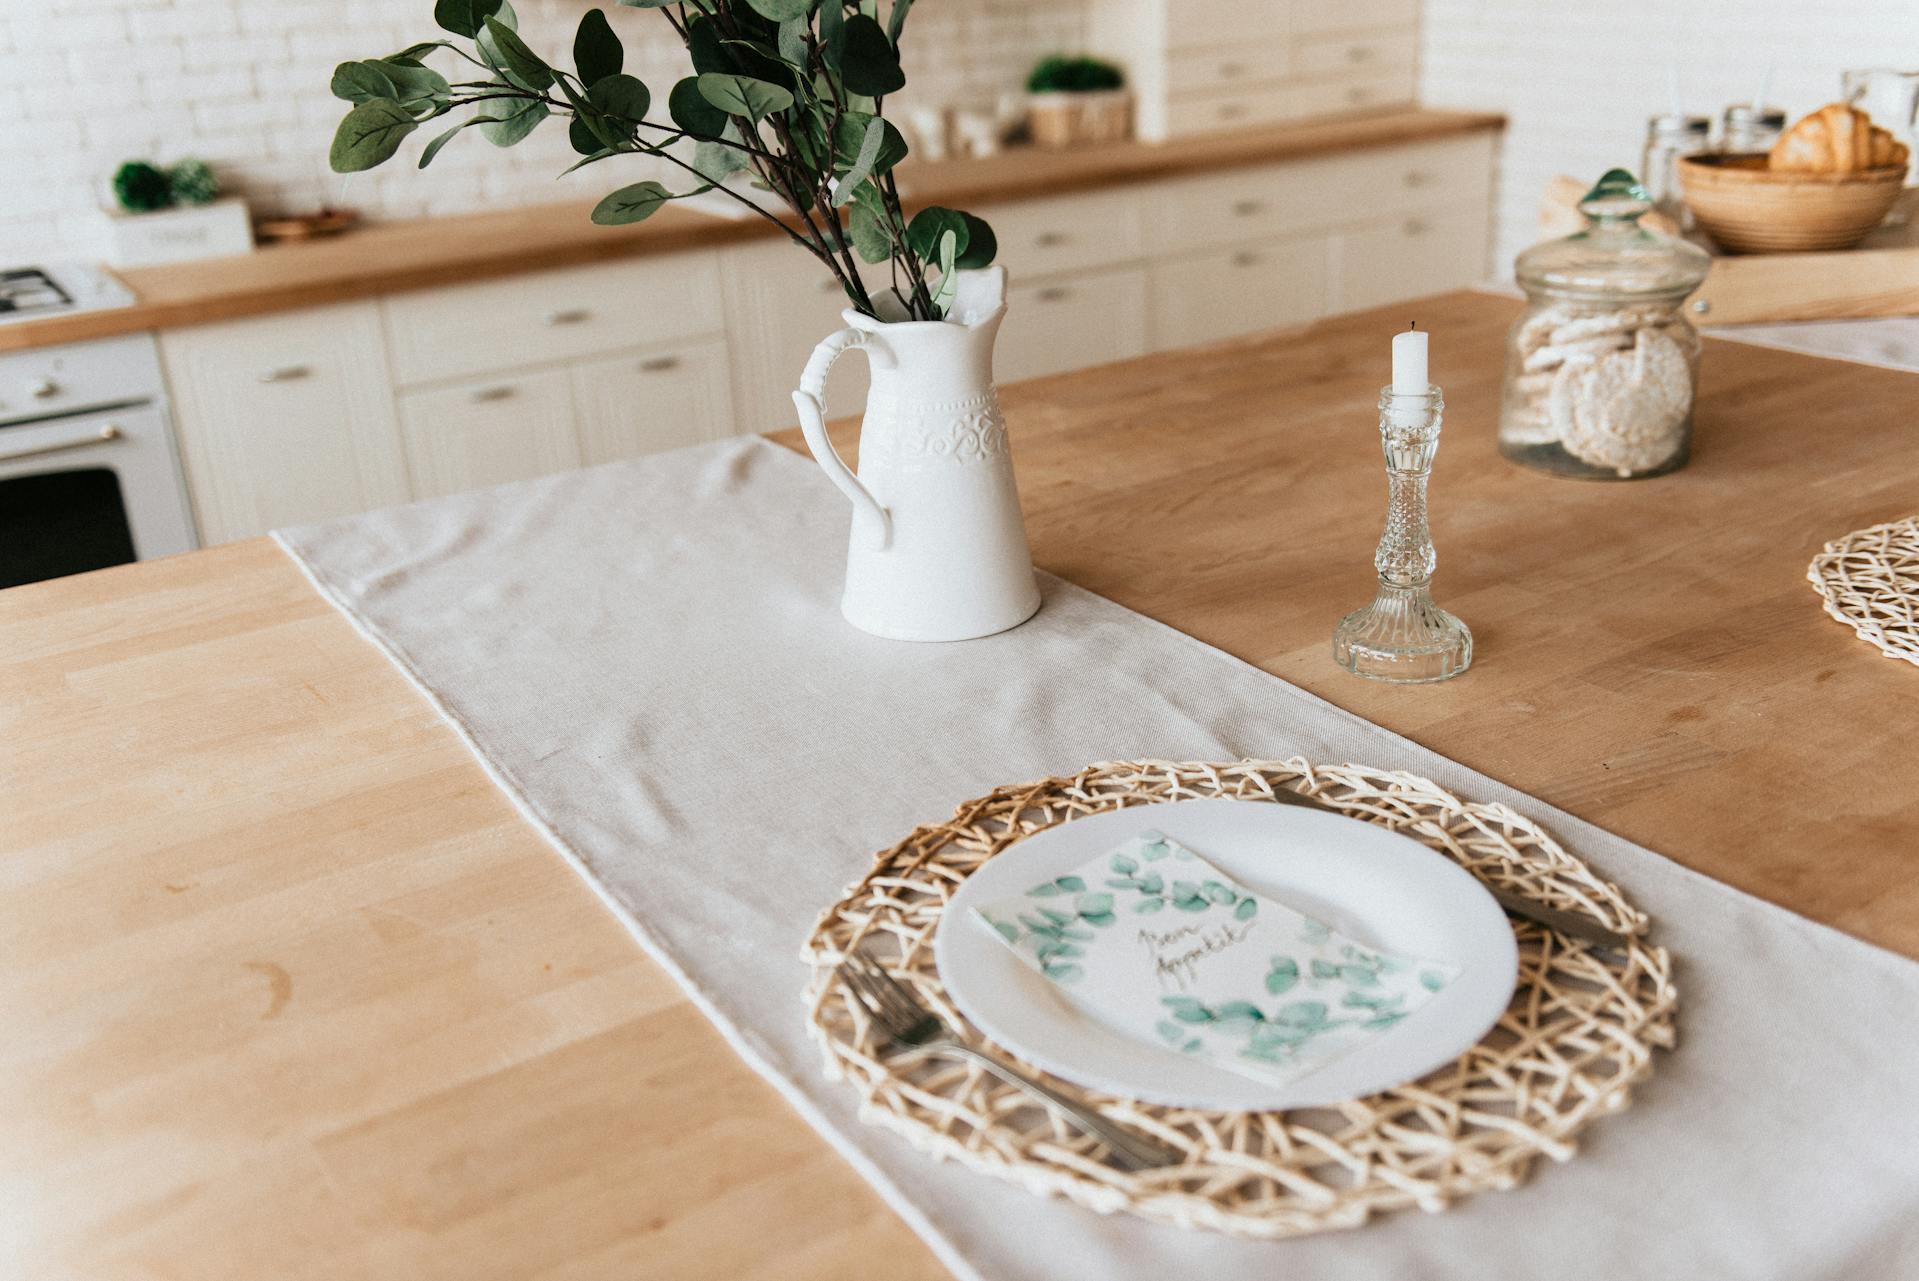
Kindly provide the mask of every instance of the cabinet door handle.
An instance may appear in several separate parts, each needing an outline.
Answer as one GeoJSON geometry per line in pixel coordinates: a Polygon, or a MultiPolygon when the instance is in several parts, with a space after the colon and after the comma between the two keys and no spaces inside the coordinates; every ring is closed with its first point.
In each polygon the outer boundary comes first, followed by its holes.
{"type": "Polygon", "coordinates": [[[566,308],[547,312],[543,318],[543,323],[550,328],[581,323],[589,319],[591,315],[590,310],[583,308],[566,308]]]}
{"type": "Polygon", "coordinates": [[[496,402],[510,398],[514,393],[514,389],[510,386],[495,386],[475,390],[470,393],[469,399],[474,403],[496,402]]]}
{"type": "Polygon", "coordinates": [[[1265,210],[1266,206],[1265,201],[1254,199],[1242,199],[1234,203],[1231,207],[1232,214],[1241,217],[1249,217],[1257,215],[1265,210]]]}
{"type": "Polygon", "coordinates": [[[122,428],[117,424],[110,423],[83,436],[39,446],[0,453],[0,462],[59,453],[121,439],[124,434],[122,428]]]}
{"type": "Polygon", "coordinates": [[[1409,236],[1419,236],[1428,233],[1432,228],[1428,221],[1418,218],[1409,218],[1403,224],[1403,232],[1409,236]]]}
{"type": "Polygon", "coordinates": [[[1054,302],[1063,301],[1072,297],[1072,290],[1064,286],[1051,286],[1038,290],[1034,297],[1041,302],[1054,302]]]}
{"type": "Polygon", "coordinates": [[[1068,233],[1057,231],[1045,231],[1035,236],[1035,243],[1038,247],[1047,248],[1059,247],[1069,243],[1071,238],[1068,233]]]}
{"type": "Polygon", "coordinates": [[[298,380],[308,377],[312,372],[310,366],[303,364],[294,364],[270,368],[260,373],[259,378],[260,383],[272,383],[298,380]]]}
{"type": "Polygon", "coordinates": [[[637,367],[643,372],[664,372],[678,368],[682,362],[680,357],[675,355],[668,355],[642,360],[637,367]]]}

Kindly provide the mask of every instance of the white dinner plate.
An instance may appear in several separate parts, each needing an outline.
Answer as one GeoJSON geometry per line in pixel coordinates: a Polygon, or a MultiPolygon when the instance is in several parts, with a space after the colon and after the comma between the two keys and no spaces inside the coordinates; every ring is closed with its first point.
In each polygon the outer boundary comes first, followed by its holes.
{"type": "Polygon", "coordinates": [[[1041,831],[990,860],[961,886],[945,910],[934,944],[941,983],[961,1011],[993,1041],[1029,1062],[1085,1087],[1158,1104],[1214,1110],[1257,1111],[1333,1104],[1413,1080],[1455,1059],[1490,1030],[1511,999],[1517,976],[1517,942],[1502,910],[1472,874],[1414,840],[1376,825],[1326,812],[1270,802],[1205,799],[1135,807],[1081,818],[1041,831]],[[1244,885],[1317,919],[1365,945],[1459,966],[1460,976],[1407,1019],[1359,1049],[1281,1087],[1261,1082],[1113,1032],[1081,1014],[974,916],[972,911],[1075,868],[1148,829],[1159,829],[1244,885]]]}

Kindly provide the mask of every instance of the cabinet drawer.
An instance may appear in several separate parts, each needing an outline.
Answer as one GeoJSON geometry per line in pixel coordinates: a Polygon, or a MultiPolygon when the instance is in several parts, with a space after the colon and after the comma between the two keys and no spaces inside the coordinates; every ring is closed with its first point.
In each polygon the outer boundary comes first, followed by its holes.
{"type": "Polygon", "coordinates": [[[1241,89],[1248,86],[1270,84],[1285,80],[1292,67],[1291,41],[1281,38],[1246,42],[1242,45],[1175,51],[1168,56],[1166,68],[1166,88],[1174,94],[1241,89]]]}
{"type": "Polygon", "coordinates": [[[1416,60],[1416,33],[1410,27],[1391,31],[1322,36],[1300,40],[1294,48],[1293,63],[1296,74],[1303,77],[1366,75],[1379,71],[1413,67],[1416,60]]]}
{"type": "Polygon", "coordinates": [[[580,465],[580,455],[574,431],[568,376],[563,369],[403,394],[400,398],[402,431],[416,498],[434,497],[538,476],[580,465]]]}
{"type": "Polygon", "coordinates": [[[1135,357],[1146,351],[1147,308],[1145,272],[1142,267],[1091,273],[1070,281],[1011,288],[1006,317],[998,340],[995,361],[996,380],[1005,383],[1135,357]]]}
{"type": "Polygon", "coordinates": [[[383,300],[397,381],[404,385],[482,374],[495,368],[533,365],[721,330],[722,325],[716,257],[708,252],[624,261],[394,296],[383,300]]]}
{"type": "Polygon", "coordinates": [[[1204,344],[1272,328],[1307,323],[1327,312],[1329,241],[1322,236],[1295,240],[1252,245],[1155,263],[1151,271],[1152,346],[1157,350],[1204,344]]]}
{"type": "Polygon", "coordinates": [[[978,212],[993,228],[999,247],[997,261],[1005,264],[1014,282],[1138,260],[1143,253],[1142,200],[1137,189],[1042,199],[995,206],[978,212]]]}
{"type": "Polygon", "coordinates": [[[1169,98],[1166,108],[1166,131],[1169,137],[1187,136],[1241,127],[1280,123],[1297,117],[1298,111],[1292,91],[1284,87],[1268,87],[1203,94],[1185,94],[1169,98]]]}
{"type": "Polygon", "coordinates": [[[204,540],[209,545],[259,534],[276,527],[317,521],[407,501],[408,491],[377,304],[366,302],[297,311],[267,317],[163,331],[157,339],[172,395],[185,465],[204,540]]]}
{"type": "MultiPolygon", "coordinates": [[[[1166,44],[1171,49],[1225,45],[1244,39],[1285,36],[1293,23],[1294,0],[1165,0],[1166,44]]],[[[1310,8],[1321,0],[1300,0],[1299,9],[1310,8]]],[[[1142,0],[1125,0],[1129,3],[1138,3],[1142,0]]]]}
{"type": "Polygon", "coordinates": [[[1419,0],[1339,0],[1339,3],[1302,3],[1295,7],[1291,26],[1295,33],[1303,35],[1334,31],[1344,31],[1395,26],[1415,26],[1418,18],[1419,0]]]}
{"type": "Polygon", "coordinates": [[[1292,108],[1295,119],[1412,104],[1415,94],[1415,79],[1413,67],[1406,67],[1382,72],[1299,85],[1292,90],[1292,108]]]}
{"type": "Polygon", "coordinates": [[[577,364],[570,369],[582,459],[592,465],[735,435],[724,340],[713,339],[698,343],[598,359],[577,364]]]}
{"type": "Polygon", "coordinates": [[[1489,233],[1487,208],[1482,205],[1410,214],[1393,221],[1344,233],[1339,238],[1340,267],[1336,308],[1348,312],[1480,283],[1486,273],[1489,233]]]}

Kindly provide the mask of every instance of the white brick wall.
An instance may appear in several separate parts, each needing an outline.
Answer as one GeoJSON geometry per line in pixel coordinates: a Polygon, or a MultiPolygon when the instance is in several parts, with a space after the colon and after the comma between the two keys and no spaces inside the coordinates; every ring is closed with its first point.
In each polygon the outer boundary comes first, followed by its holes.
{"type": "Polygon", "coordinates": [[[1668,64],[1678,61],[1686,111],[1714,115],[1727,103],[1749,101],[1771,62],[1771,101],[1797,115],[1838,97],[1842,69],[1865,66],[1919,66],[1919,4],[1912,0],[1617,0],[1601,4],[1544,3],[1540,0],[1424,0],[1421,97],[1428,105],[1503,110],[1509,116],[1500,183],[1495,263],[1506,278],[1514,255],[1537,239],[1537,206],[1543,185],[1560,172],[1591,180],[1612,166],[1639,169],[1646,117],[1666,109],[1668,64]]]}
{"type": "MultiPolygon", "coordinates": [[[[594,194],[634,178],[640,162],[615,161],[554,181],[574,159],[563,129],[550,124],[511,150],[496,150],[475,132],[449,146],[426,172],[415,170],[416,141],[381,169],[343,179],[327,170],[326,149],[344,106],[326,91],[332,66],[347,58],[379,56],[436,34],[427,0],[0,0],[0,114],[14,124],[0,135],[0,171],[14,176],[0,186],[0,265],[96,253],[94,210],[105,198],[108,176],[122,160],[199,157],[214,165],[226,185],[264,209],[309,209],[323,202],[352,204],[375,217],[406,217],[594,194]]],[[[912,13],[905,42],[909,100],[991,103],[998,94],[1017,88],[1031,62],[1043,53],[1079,46],[1085,36],[1082,0],[926,0],[912,13]]],[[[659,98],[684,71],[683,55],[661,15],[597,0],[628,46],[628,69],[646,80],[659,98]]],[[[595,0],[519,0],[522,27],[535,49],[566,58],[579,17],[595,0]]]]}

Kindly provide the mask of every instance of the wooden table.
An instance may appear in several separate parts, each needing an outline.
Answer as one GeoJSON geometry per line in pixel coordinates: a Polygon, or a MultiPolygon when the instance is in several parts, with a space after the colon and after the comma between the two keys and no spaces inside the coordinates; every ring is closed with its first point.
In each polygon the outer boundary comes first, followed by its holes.
{"type": "MultiPolygon", "coordinates": [[[[450,731],[270,543],[260,540],[0,594],[0,1134],[8,1201],[0,1273],[44,1279],[817,1278],[940,1276],[926,1250],[746,1067],[501,797],[450,731]]],[[[1459,294],[1252,342],[1064,376],[1007,391],[1033,542],[1041,564],[1468,764],[1714,876],[1888,947],[1919,957],[1919,672],[1882,658],[1823,615],[1802,573],[1823,540],[1918,507],[1913,376],[1720,343],[1709,345],[1694,465],[1668,478],[1626,485],[1557,481],[1511,468],[1493,453],[1493,421],[1508,300],[1459,294]],[[1450,411],[1434,489],[1440,600],[1474,627],[1480,660],[1465,678],[1433,688],[1384,689],[1343,675],[1327,657],[1333,622],[1367,599],[1385,492],[1373,428],[1389,333],[1414,314],[1429,328],[1450,411]]]]}

